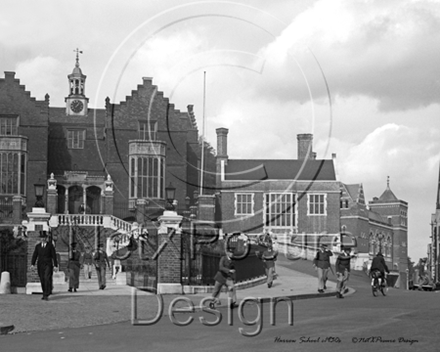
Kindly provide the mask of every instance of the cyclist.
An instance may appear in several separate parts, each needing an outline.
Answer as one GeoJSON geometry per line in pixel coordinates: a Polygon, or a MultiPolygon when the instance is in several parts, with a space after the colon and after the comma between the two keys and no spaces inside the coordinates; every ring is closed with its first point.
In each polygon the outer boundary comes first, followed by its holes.
{"type": "Polygon", "coordinates": [[[381,285],[383,285],[385,281],[385,272],[389,274],[389,270],[386,264],[382,253],[378,252],[376,256],[373,259],[370,270],[370,274],[371,274],[375,271],[376,271],[380,272],[379,283],[381,285]]]}

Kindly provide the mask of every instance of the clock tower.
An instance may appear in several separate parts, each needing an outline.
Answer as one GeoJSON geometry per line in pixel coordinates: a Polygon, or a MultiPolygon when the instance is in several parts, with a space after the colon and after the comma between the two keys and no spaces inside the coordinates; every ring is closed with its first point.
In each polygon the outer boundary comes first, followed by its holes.
{"type": "Polygon", "coordinates": [[[69,85],[69,95],[65,98],[66,104],[66,115],[73,116],[87,116],[87,108],[88,98],[85,97],[85,83],[86,75],[83,74],[79,66],[79,54],[83,52],[76,49],[76,62],[72,74],[68,75],[69,85]]]}

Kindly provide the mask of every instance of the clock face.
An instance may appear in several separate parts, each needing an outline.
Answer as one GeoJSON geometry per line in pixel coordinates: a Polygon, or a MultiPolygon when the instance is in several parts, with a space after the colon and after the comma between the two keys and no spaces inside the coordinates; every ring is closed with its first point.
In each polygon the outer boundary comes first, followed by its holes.
{"type": "Polygon", "coordinates": [[[71,109],[73,112],[78,113],[82,111],[84,106],[82,102],[79,100],[73,100],[71,104],[71,109]]]}

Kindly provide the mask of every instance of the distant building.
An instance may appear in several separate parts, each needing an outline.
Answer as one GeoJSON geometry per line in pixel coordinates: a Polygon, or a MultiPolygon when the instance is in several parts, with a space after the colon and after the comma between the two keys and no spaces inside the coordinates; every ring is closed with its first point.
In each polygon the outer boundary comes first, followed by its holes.
{"type": "Polygon", "coordinates": [[[341,242],[341,233],[349,235],[356,240],[359,258],[356,264],[362,268],[363,261],[367,264],[377,252],[382,251],[391,271],[399,274],[402,286],[406,288],[407,268],[407,221],[408,203],[394,196],[388,184],[383,194],[366,204],[362,184],[347,185],[338,180],[335,168],[335,156],[331,159],[317,159],[313,149],[313,134],[298,134],[298,155],[296,159],[279,160],[269,159],[230,159],[227,152],[227,141],[228,129],[220,127],[217,131],[217,186],[219,190],[218,199],[222,230],[227,233],[242,232],[255,236],[267,231],[284,240],[300,238],[305,248],[316,248],[319,241],[329,243],[339,250],[341,242]]]}
{"type": "Polygon", "coordinates": [[[366,205],[362,184],[349,185],[341,184],[341,231],[353,233],[357,239],[357,247],[361,260],[369,260],[380,251],[383,255],[390,270],[399,273],[400,279],[400,284],[406,287],[408,259],[408,255],[407,251],[408,245],[408,203],[397,198],[391,190],[388,179],[386,189],[379,198],[376,197],[366,205]]]}

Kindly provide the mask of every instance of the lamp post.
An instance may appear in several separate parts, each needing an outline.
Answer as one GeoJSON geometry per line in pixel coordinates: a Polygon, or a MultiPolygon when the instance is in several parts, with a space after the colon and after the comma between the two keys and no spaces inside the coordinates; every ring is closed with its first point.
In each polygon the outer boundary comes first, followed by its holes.
{"type": "Polygon", "coordinates": [[[379,250],[379,252],[383,254],[382,251],[382,245],[384,237],[385,236],[381,233],[379,234],[378,234],[379,250]]]}
{"type": "Polygon", "coordinates": [[[44,194],[44,189],[45,185],[43,184],[34,184],[35,194],[36,198],[35,207],[40,208],[44,208],[45,206],[45,205],[42,199],[44,194]]]}
{"type": "Polygon", "coordinates": [[[167,203],[165,207],[165,209],[170,211],[174,211],[174,205],[173,203],[175,198],[175,194],[176,188],[173,186],[171,182],[170,183],[165,189],[166,195],[166,199],[167,203]]]}

